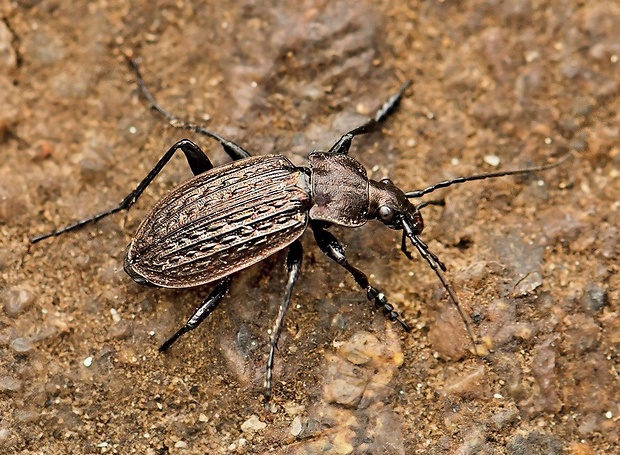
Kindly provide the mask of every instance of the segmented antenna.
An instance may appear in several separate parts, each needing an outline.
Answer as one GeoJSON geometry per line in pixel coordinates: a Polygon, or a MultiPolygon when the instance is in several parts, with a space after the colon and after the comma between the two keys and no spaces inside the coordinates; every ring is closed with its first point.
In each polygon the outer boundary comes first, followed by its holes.
{"type": "Polygon", "coordinates": [[[556,162],[550,164],[516,170],[502,171],[484,174],[479,174],[466,177],[461,177],[449,180],[443,181],[428,187],[422,190],[416,190],[405,193],[406,198],[418,198],[442,188],[471,181],[482,180],[506,176],[524,174],[532,172],[537,172],[547,170],[559,166],[572,156],[572,153],[568,153],[556,162]]]}

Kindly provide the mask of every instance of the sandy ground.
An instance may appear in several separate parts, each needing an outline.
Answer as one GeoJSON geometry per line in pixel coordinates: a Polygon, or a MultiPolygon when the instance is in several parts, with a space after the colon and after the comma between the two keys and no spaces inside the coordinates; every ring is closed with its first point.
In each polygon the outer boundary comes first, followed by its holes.
{"type": "Polygon", "coordinates": [[[238,2],[15,1],[2,1],[0,30],[0,452],[14,454],[118,453],[361,454],[617,454],[620,416],[618,369],[620,335],[618,270],[620,210],[620,3],[609,1],[420,2],[366,1],[238,2]],[[91,227],[29,247],[29,238],[110,207],[129,192],[173,142],[187,136],[201,144],[216,164],[227,158],[214,141],[169,127],[137,96],[134,77],[122,53],[140,57],[148,84],[167,108],[206,125],[257,154],[281,153],[301,165],[311,149],[326,149],[346,130],[356,126],[408,77],[414,81],[397,113],[377,132],[355,141],[352,151],[376,180],[388,176],[408,191],[448,178],[547,163],[574,152],[570,162],[541,174],[471,183],[441,191],[447,206],[425,208],[426,228],[423,238],[448,267],[448,275],[484,349],[483,356],[472,355],[464,327],[433,272],[419,257],[410,262],[399,252],[400,236],[375,222],[357,230],[335,229],[352,261],[369,273],[415,329],[409,336],[372,309],[351,278],[321,254],[310,235],[304,236],[305,261],[276,359],[273,413],[263,411],[261,388],[268,338],[284,286],[284,251],[240,274],[218,311],[164,355],[157,346],[178,328],[209,289],[173,291],[138,286],[122,270],[123,253],[141,219],[161,196],[191,175],[182,157],[175,158],[134,208],[91,227]]]}

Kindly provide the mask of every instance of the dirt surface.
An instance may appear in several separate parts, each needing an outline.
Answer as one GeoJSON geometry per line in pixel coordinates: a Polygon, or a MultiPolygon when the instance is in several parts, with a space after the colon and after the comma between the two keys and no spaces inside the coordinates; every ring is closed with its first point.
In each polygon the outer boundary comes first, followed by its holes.
{"type": "Polygon", "coordinates": [[[0,453],[280,454],[613,454],[619,448],[619,361],[620,89],[620,3],[611,1],[416,2],[374,1],[232,2],[19,1],[3,1],[0,44],[0,453]],[[367,166],[371,179],[390,177],[404,190],[419,189],[443,179],[551,162],[571,152],[575,156],[563,165],[540,174],[470,183],[438,192],[447,206],[426,208],[423,238],[443,261],[480,344],[481,355],[474,356],[463,325],[432,270],[419,258],[409,262],[400,251],[400,235],[374,222],[357,230],[335,229],[351,261],[367,272],[415,329],[409,336],[374,311],[349,276],[318,251],[311,234],[304,237],[304,264],[276,359],[273,413],[264,412],[261,393],[268,338],[285,285],[284,251],[240,274],[218,311],[164,355],[156,348],[182,324],[209,289],[173,291],[138,286],[122,270],[123,253],[134,231],[157,199],[191,175],[184,158],[176,157],[127,215],[118,214],[82,230],[29,247],[29,238],[105,209],[125,197],[174,141],[186,136],[200,143],[216,164],[228,160],[216,142],[170,127],[137,96],[134,77],[122,54],[140,58],[147,82],[168,109],[204,124],[256,154],[281,153],[302,165],[309,150],[328,148],[343,132],[357,125],[408,77],[414,81],[399,109],[380,131],[355,140],[351,153],[367,166]]]}

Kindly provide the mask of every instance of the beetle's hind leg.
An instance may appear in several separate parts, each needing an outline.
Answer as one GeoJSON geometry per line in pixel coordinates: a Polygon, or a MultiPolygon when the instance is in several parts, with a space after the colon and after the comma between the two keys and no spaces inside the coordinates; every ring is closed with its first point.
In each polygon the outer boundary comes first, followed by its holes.
{"type": "Polygon", "coordinates": [[[349,150],[352,140],[355,136],[369,132],[377,125],[387,118],[394,111],[406,89],[410,86],[411,81],[407,80],[396,93],[386,100],[386,102],[379,108],[375,114],[375,116],[362,125],[344,134],[330,149],[327,153],[340,154],[347,154],[349,150]]]}
{"type": "Polygon", "coordinates": [[[303,253],[301,242],[297,240],[290,245],[287,260],[288,279],[283,299],[281,303],[276,321],[273,328],[270,343],[270,350],[267,363],[264,385],[265,407],[268,411],[272,388],[272,376],[275,352],[279,338],[283,329],[285,316],[290,304],[293,288],[298,276],[302,261],[303,253]]]}
{"type": "Polygon", "coordinates": [[[137,61],[128,57],[127,58],[135,72],[137,81],[138,88],[144,97],[149,103],[151,107],[167,119],[170,125],[176,128],[189,130],[206,136],[219,142],[225,151],[233,160],[237,160],[249,157],[252,155],[236,143],[222,137],[215,133],[208,130],[202,126],[184,120],[162,107],[157,101],[153,95],[149,90],[143,78],[137,61]]]}
{"type": "Polygon", "coordinates": [[[381,309],[388,319],[392,321],[396,321],[402,326],[405,331],[410,332],[411,328],[388,301],[384,293],[370,285],[367,275],[349,263],[346,257],[344,249],[335,236],[318,223],[311,224],[315,238],[320,249],[330,258],[349,272],[353,277],[358,285],[366,291],[368,300],[373,301],[376,307],[381,309]]]}
{"type": "Polygon", "coordinates": [[[213,168],[211,161],[197,145],[188,139],[184,139],[174,144],[164,155],[155,166],[133,191],[126,196],[118,205],[112,208],[88,218],[47,234],[36,236],[31,239],[31,243],[36,243],[47,238],[60,235],[66,232],[77,229],[87,224],[96,222],[103,218],[123,210],[128,210],[138,199],[144,191],[179,149],[183,152],[193,173],[198,175],[213,168]]]}
{"type": "Polygon", "coordinates": [[[173,343],[177,341],[180,336],[198,327],[203,322],[206,317],[210,315],[230,289],[231,283],[231,277],[226,277],[218,282],[216,286],[210,294],[194,312],[184,325],[174,334],[169,338],[159,347],[159,351],[162,352],[166,351],[173,343]]]}

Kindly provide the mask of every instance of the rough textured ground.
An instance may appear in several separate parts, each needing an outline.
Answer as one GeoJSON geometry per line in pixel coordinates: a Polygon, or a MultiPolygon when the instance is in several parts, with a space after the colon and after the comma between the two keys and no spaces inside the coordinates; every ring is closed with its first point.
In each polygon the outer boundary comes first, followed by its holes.
{"type": "Polygon", "coordinates": [[[451,454],[617,454],[620,416],[618,369],[620,335],[618,270],[620,210],[620,5],[611,1],[363,1],[243,2],[117,1],[73,2],[19,0],[2,2],[0,31],[0,453],[102,453],[451,454]],[[400,236],[373,223],[356,231],[336,230],[352,260],[369,273],[416,329],[408,336],[373,312],[351,279],[321,254],[307,235],[303,269],[276,361],[275,414],[263,412],[261,388],[267,341],[285,281],[282,253],[242,273],[218,313],[162,356],[156,347],[181,324],[208,290],[169,291],[140,287],[121,271],[124,250],[141,219],[160,196],[190,175],[183,158],[176,158],[127,216],[117,215],[86,229],[30,247],[28,238],[109,207],[135,186],[169,145],[185,135],[198,141],[218,164],[227,159],[217,144],[167,126],[136,95],[134,79],[121,54],[139,56],[148,83],[168,108],[207,125],[258,154],[281,152],[300,164],[310,149],[329,147],[340,133],[356,125],[407,77],[414,81],[397,113],[380,132],[356,141],[352,151],[377,179],[389,176],[404,189],[417,189],[446,178],[549,162],[573,151],[573,160],[543,174],[466,184],[441,192],[448,205],[426,209],[425,241],[442,260],[487,355],[473,357],[461,322],[432,271],[419,258],[410,263],[399,251],[400,236]]]}

